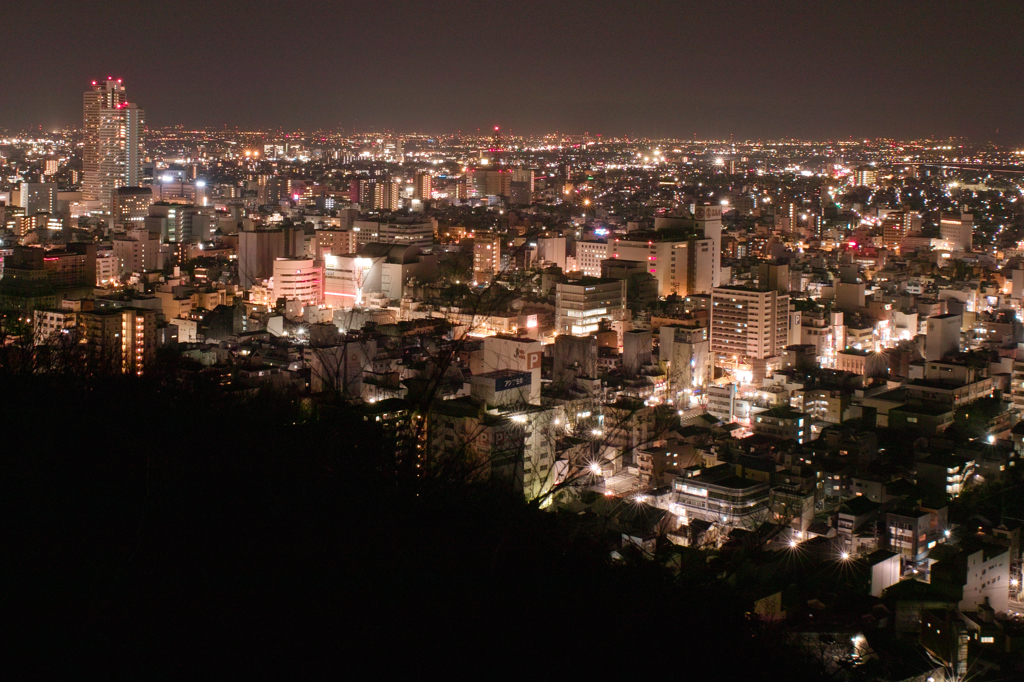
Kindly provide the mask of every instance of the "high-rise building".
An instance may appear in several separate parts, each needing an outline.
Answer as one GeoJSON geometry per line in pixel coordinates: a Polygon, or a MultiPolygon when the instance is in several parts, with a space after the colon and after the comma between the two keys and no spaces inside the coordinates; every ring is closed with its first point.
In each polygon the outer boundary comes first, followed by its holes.
{"type": "Polygon", "coordinates": [[[156,336],[157,310],[136,308],[112,309],[85,311],[78,316],[83,342],[88,351],[97,359],[106,362],[111,369],[118,369],[125,373],[142,374],[152,362],[156,351],[156,336]]]}
{"type": "Polygon", "coordinates": [[[415,174],[413,189],[413,199],[423,201],[431,199],[432,183],[432,178],[428,172],[422,171],[415,174]]]}
{"type": "Polygon", "coordinates": [[[239,232],[238,259],[239,281],[242,288],[248,290],[256,283],[273,275],[273,264],[276,259],[286,255],[285,233],[280,230],[263,230],[261,231],[247,231],[239,232]]]}
{"type": "Polygon", "coordinates": [[[400,196],[401,184],[398,180],[389,180],[378,184],[378,190],[375,197],[374,208],[384,211],[394,211],[401,209],[401,200],[400,196]]]}
{"type": "MultiPolygon", "coordinates": [[[[694,216],[697,226],[697,230],[712,242],[713,248],[710,255],[711,275],[711,288],[721,286],[721,246],[722,224],[721,220],[722,212],[721,206],[706,205],[695,207],[694,216]]],[[[692,291],[688,293],[704,293],[692,291]]]]}
{"type": "Polygon", "coordinates": [[[156,269],[159,261],[160,240],[152,237],[146,228],[130,231],[126,236],[115,237],[113,241],[113,254],[116,260],[117,274],[122,275],[156,269]]]}
{"type": "Polygon", "coordinates": [[[921,226],[921,219],[919,215],[910,211],[901,211],[887,214],[883,219],[882,226],[882,241],[883,247],[892,251],[899,253],[903,238],[921,226]]]}
{"type": "Polygon", "coordinates": [[[26,216],[31,216],[40,213],[52,214],[56,212],[56,205],[57,185],[53,183],[39,183],[21,182],[18,206],[23,208],[26,216]]]}
{"type": "Polygon", "coordinates": [[[83,121],[84,138],[83,157],[83,179],[82,186],[83,198],[88,201],[99,201],[104,208],[109,207],[113,190],[125,186],[137,186],[142,184],[142,138],[144,127],[144,111],[128,101],[121,80],[108,79],[101,83],[93,82],[92,89],[84,94],[83,121]]]}
{"type": "Polygon", "coordinates": [[[473,271],[474,279],[480,283],[490,283],[501,270],[501,240],[499,236],[492,233],[477,232],[474,239],[474,254],[473,271]]]}
{"type": "Polygon", "coordinates": [[[776,291],[757,291],[741,287],[728,286],[714,289],[712,295],[711,330],[711,351],[718,366],[736,371],[738,375],[743,372],[750,372],[750,376],[742,377],[748,381],[759,385],[766,375],[767,361],[781,355],[789,340],[789,295],[776,291]]]}

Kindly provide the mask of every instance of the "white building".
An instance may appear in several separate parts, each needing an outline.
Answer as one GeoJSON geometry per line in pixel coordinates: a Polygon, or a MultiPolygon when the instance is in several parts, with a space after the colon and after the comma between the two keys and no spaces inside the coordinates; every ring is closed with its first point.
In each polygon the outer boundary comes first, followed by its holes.
{"type": "Polygon", "coordinates": [[[34,345],[57,344],[72,337],[77,321],[77,317],[74,311],[59,309],[36,309],[33,313],[33,333],[34,345]]]}
{"type": "Polygon", "coordinates": [[[291,258],[279,258],[274,261],[273,268],[273,300],[283,299],[288,300],[298,300],[305,306],[315,306],[323,302],[324,294],[324,288],[323,265],[311,259],[291,258]]]}
{"type": "Polygon", "coordinates": [[[967,575],[959,608],[964,611],[974,611],[987,601],[996,613],[1006,612],[1009,607],[1010,573],[1010,554],[1007,547],[993,546],[986,546],[967,555],[967,575]]]}
{"type": "Polygon", "coordinates": [[[947,242],[952,250],[970,251],[972,247],[974,223],[972,214],[966,213],[957,214],[941,213],[940,218],[940,237],[947,242]]]}
{"type": "Polygon", "coordinates": [[[947,314],[928,317],[926,321],[925,359],[929,361],[937,361],[949,354],[958,352],[960,348],[960,338],[962,323],[962,315],[947,314]]]}
{"type": "Polygon", "coordinates": [[[556,333],[583,336],[598,330],[600,320],[605,319],[614,320],[623,318],[626,307],[626,281],[609,279],[588,279],[580,281],[556,285],[556,333]]]}
{"type": "Polygon", "coordinates": [[[541,342],[525,337],[498,335],[484,338],[483,371],[489,373],[500,370],[512,370],[531,374],[528,403],[540,405],[541,381],[541,366],[543,351],[541,342]]]}

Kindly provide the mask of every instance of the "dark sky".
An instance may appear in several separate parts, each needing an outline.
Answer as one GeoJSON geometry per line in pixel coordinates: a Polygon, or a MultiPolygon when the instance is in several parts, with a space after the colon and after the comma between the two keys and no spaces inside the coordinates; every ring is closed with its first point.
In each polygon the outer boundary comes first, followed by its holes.
{"type": "Polygon", "coordinates": [[[628,135],[758,138],[965,135],[975,141],[1024,142],[1024,0],[841,2],[610,1],[446,0],[335,2],[182,0],[158,2],[81,0],[58,2],[5,2],[0,16],[6,67],[0,71],[0,127],[81,125],[81,96],[91,80],[109,75],[125,79],[130,99],[145,108],[151,125],[270,127],[455,132],[500,125],[520,134],[557,131],[628,135]]]}

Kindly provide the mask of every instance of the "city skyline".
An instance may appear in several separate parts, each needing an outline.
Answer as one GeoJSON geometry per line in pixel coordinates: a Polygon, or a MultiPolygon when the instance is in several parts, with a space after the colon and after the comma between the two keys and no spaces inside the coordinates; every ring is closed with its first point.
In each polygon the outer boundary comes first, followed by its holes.
{"type": "Polygon", "coordinates": [[[432,679],[683,675],[699,680],[1000,681],[1024,676],[1024,91],[1019,85],[1021,3],[890,3],[510,3],[179,3],[19,6],[4,14],[5,47],[28,60],[0,78],[0,352],[4,404],[5,570],[0,591],[16,666],[47,678],[230,671],[375,670],[410,662],[432,679]]]}
{"type": "Polygon", "coordinates": [[[1023,56],[1016,35],[1023,19],[1016,3],[985,3],[966,14],[959,3],[931,3],[926,13],[914,7],[865,3],[813,13],[795,5],[726,4],[712,8],[651,2],[636,12],[608,3],[550,9],[531,4],[498,13],[456,2],[440,11],[386,4],[379,14],[362,5],[306,4],[301,10],[256,15],[240,4],[183,5],[171,15],[164,10],[139,11],[127,3],[103,2],[70,8],[12,8],[12,23],[31,29],[11,33],[13,51],[34,55],[29,67],[0,74],[0,90],[21,94],[6,101],[1,127],[47,129],[76,125],[75,106],[65,93],[105,74],[123,79],[144,97],[153,126],[331,129],[392,129],[471,133],[494,124],[523,135],[566,130],[611,136],[728,139],[930,137],[966,136],[973,140],[1020,145],[1024,98],[1014,73],[1023,56]],[[98,20],[116,39],[85,48],[98,20]],[[174,25],[178,39],[152,41],[174,25]],[[184,30],[175,23],[180,15],[197,17],[184,30]],[[69,46],[77,57],[70,69],[63,58],[69,46]]]}

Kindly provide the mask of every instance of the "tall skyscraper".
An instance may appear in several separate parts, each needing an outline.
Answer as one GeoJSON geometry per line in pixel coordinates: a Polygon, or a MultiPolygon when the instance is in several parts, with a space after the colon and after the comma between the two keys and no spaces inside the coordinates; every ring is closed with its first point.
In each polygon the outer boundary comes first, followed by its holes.
{"type": "Polygon", "coordinates": [[[84,94],[83,121],[84,135],[82,192],[86,201],[99,201],[104,208],[110,208],[113,190],[119,187],[140,185],[142,180],[142,137],[144,122],[144,111],[128,101],[121,80],[108,79],[102,82],[93,82],[92,89],[84,94]]]}

